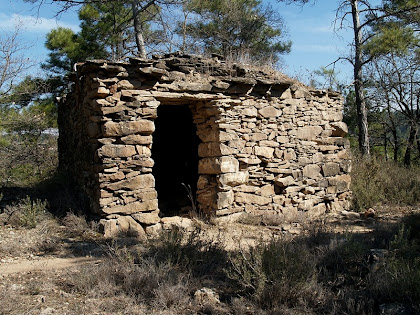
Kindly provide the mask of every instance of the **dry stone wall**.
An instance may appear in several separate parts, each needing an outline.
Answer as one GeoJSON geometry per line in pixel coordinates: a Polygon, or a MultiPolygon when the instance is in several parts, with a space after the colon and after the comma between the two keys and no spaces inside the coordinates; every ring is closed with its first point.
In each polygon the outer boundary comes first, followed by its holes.
{"type": "Polygon", "coordinates": [[[300,213],[317,216],[329,211],[337,211],[349,207],[350,161],[348,140],[344,138],[348,129],[342,121],[342,97],[335,92],[312,90],[278,73],[228,64],[220,60],[188,56],[169,55],[149,60],[132,58],[128,63],[113,63],[101,60],[77,64],[73,78],[73,90],[59,105],[60,136],[59,140],[60,166],[71,175],[89,198],[92,210],[101,216],[106,235],[112,236],[119,231],[132,231],[141,236],[156,233],[166,220],[159,217],[158,193],[155,188],[154,165],[152,149],[158,106],[163,105],[188,105],[201,142],[198,146],[198,171],[197,196],[198,209],[203,213],[216,216],[235,215],[246,212],[256,214],[275,214],[292,217],[300,213]]]}

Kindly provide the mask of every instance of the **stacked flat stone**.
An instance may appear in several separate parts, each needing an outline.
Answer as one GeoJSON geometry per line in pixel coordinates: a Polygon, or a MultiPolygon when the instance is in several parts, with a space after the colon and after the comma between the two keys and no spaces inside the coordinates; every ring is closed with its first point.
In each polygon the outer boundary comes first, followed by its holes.
{"type": "Polygon", "coordinates": [[[92,210],[101,216],[106,235],[111,236],[118,232],[132,231],[141,236],[156,233],[161,227],[153,170],[154,164],[151,154],[158,105],[189,104],[201,143],[198,148],[199,159],[197,200],[200,211],[209,215],[222,216],[246,212],[254,214],[276,214],[292,217],[302,212],[310,216],[319,216],[326,212],[347,209],[349,205],[350,164],[349,143],[344,137],[348,129],[342,121],[342,98],[337,92],[313,90],[278,73],[226,63],[215,58],[210,59],[172,54],[150,60],[133,58],[124,63],[114,63],[102,60],[89,61],[77,65],[73,77],[73,90],[59,105],[59,120],[60,130],[59,147],[60,167],[70,174],[88,197],[92,210]]]}

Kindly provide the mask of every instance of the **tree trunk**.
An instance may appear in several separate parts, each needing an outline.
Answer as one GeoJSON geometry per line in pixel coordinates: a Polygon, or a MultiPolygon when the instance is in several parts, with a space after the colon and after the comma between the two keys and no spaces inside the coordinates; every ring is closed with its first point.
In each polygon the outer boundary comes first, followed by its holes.
{"type": "Polygon", "coordinates": [[[397,129],[396,124],[393,117],[393,113],[391,109],[391,101],[390,101],[388,93],[385,93],[386,100],[387,104],[387,109],[388,119],[390,123],[390,127],[393,140],[393,160],[398,163],[398,157],[399,147],[397,129]]]}
{"type": "Polygon", "coordinates": [[[420,143],[419,130],[417,130],[416,137],[416,142],[418,154],[418,159],[420,159],[420,143]]]}
{"type": "Polygon", "coordinates": [[[398,162],[399,146],[396,130],[395,132],[395,134],[393,130],[394,144],[394,161],[397,162],[398,162]]]}
{"type": "Polygon", "coordinates": [[[146,52],[143,34],[139,13],[140,13],[137,6],[136,0],[133,0],[131,3],[132,7],[134,31],[135,35],[136,44],[138,53],[137,52],[138,57],[142,58],[146,58],[146,52]]]}
{"type": "Polygon", "coordinates": [[[364,94],[364,90],[362,70],[363,63],[362,60],[362,52],[361,48],[362,44],[362,36],[359,15],[358,4],[358,0],[351,0],[352,16],[353,20],[354,38],[355,47],[354,66],[354,74],[355,94],[356,102],[359,133],[358,140],[359,138],[359,148],[362,155],[370,156],[367,113],[366,104],[364,94]]]}
{"type": "Polygon", "coordinates": [[[387,162],[389,158],[388,157],[388,144],[387,131],[386,124],[383,124],[384,131],[383,134],[383,138],[384,144],[383,142],[385,155],[385,159],[387,162]]]}
{"type": "Polygon", "coordinates": [[[404,163],[406,166],[410,166],[411,164],[411,155],[412,149],[416,135],[416,129],[412,122],[412,124],[410,126],[409,137],[407,143],[406,151],[405,154],[404,159],[404,163]]]}

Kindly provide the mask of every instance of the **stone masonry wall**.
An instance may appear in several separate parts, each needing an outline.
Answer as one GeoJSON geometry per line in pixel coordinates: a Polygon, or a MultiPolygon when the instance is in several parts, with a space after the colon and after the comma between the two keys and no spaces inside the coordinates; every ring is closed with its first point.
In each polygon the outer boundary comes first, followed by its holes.
{"type": "Polygon", "coordinates": [[[92,210],[101,216],[106,235],[111,235],[118,231],[133,231],[140,236],[156,233],[166,220],[159,217],[158,200],[153,173],[154,162],[151,153],[158,105],[189,104],[200,141],[198,149],[199,157],[197,199],[199,210],[209,215],[238,215],[242,213],[296,215],[301,212],[311,216],[318,216],[328,211],[337,211],[348,207],[349,198],[350,170],[349,143],[344,137],[348,129],[342,121],[342,98],[335,92],[312,90],[280,74],[236,65],[230,65],[218,60],[187,56],[169,55],[159,59],[132,59],[126,63],[112,63],[101,60],[79,64],[73,77],[74,91],[61,102],[59,111],[60,133],[60,167],[73,176],[89,198],[92,210]]]}

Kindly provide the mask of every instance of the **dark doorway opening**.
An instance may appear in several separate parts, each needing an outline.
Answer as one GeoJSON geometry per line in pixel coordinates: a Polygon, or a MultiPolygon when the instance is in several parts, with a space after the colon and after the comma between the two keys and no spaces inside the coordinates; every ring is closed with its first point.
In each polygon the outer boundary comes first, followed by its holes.
{"type": "Polygon", "coordinates": [[[191,111],[187,105],[159,105],[157,112],[157,118],[155,121],[155,131],[153,135],[152,156],[155,162],[153,170],[161,215],[166,216],[182,215],[188,213],[192,208],[192,204],[186,189],[190,187],[195,200],[197,188],[198,174],[198,148],[199,140],[193,120],[191,111]]]}

